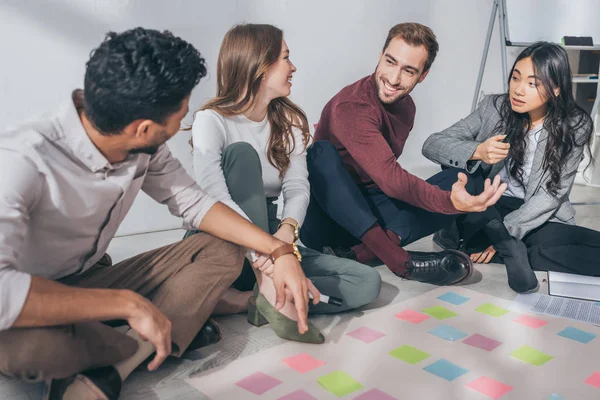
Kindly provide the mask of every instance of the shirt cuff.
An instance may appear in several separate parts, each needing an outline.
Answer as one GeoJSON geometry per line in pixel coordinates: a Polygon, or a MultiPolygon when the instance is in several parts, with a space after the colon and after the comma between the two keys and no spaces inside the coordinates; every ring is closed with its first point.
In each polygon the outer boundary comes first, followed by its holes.
{"type": "Polygon", "coordinates": [[[31,275],[11,268],[0,269],[0,331],[10,329],[21,313],[28,296],[31,284],[31,275]]]}

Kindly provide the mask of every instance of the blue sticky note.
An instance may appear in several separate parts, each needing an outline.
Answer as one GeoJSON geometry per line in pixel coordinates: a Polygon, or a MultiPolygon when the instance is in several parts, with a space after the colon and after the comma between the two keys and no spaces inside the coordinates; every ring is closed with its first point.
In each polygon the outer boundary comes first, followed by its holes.
{"type": "Polygon", "coordinates": [[[565,400],[564,398],[560,396],[555,393],[554,393],[546,400],[565,400]]]}
{"type": "Polygon", "coordinates": [[[439,299],[443,301],[451,303],[456,305],[460,305],[470,300],[469,298],[458,294],[453,292],[448,292],[444,294],[437,297],[439,299]]]}
{"type": "Polygon", "coordinates": [[[446,340],[453,341],[459,340],[469,335],[468,334],[450,326],[442,324],[428,331],[432,334],[446,340]]]}
{"type": "Polygon", "coordinates": [[[458,366],[444,359],[441,359],[428,366],[423,368],[424,370],[440,377],[449,381],[451,381],[459,377],[468,372],[468,370],[458,366]]]}
{"type": "Polygon", "coordinates": [[[589,332],[583,331],[573,327],[568,327],[557,334],[563,337],[577,341],[583,343],[588,343],[598,335],[589,332]]]}

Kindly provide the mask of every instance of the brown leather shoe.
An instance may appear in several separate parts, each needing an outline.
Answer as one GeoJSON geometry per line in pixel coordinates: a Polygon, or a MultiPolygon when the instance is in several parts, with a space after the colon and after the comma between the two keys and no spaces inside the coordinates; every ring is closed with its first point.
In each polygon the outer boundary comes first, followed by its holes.
{"type": "Polygon", "coordinates": [[[192,351],[209,345],[214,344],[220,341],[222,337],[221,331],[217,323],[213,319],[209,319],[204,325],[190,344],[187,349],[187,351],[192,351]]]}

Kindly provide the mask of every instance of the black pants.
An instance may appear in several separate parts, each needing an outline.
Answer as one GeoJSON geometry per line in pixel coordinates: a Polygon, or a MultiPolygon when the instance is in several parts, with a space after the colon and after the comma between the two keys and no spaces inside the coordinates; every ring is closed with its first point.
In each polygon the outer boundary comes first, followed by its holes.
{"type": "MultiPolygon", "coordinates": [[[[384,229],[389,229],[399,236],[403,246],[429,235],[444,227],[450,226],[458,215],[447,215],[430,212],[389,197],[378,188],[360,188],[346,169],[339,154],[333,145],[327,141],[317,141],[307,151],[307,163],[311,188],[311,197],[305,220],[301,230],[300,238],[307,247],[320,251],[325,246],[352,246],[360,243],[360,239],[368,229],[377,223],[384,229]]],[[[458,169],[450,168],[435,175],[426,181],[448,191],[457,180],[458,169]]],[[[476,188],[470,178],[466,188],[471,194],[476,188]]]]}
{"type": "MultiPolygon", "coordinates": [[[[527,247],[531,267],[536,270],[553,271],[593,276],[600,276],[600,232],[578,226],[552,222],[547,222],[530,232],[522,239],[527,247]]],[[[457,223],[459,231],[465,243],[464,252],[469,253],[479,252],[493,244],[482,231],[484,226],[493,219],[503,221],[506,215],[520,208],[525,202],[521,199],[506,196],[502,196],[495,206],[489,207],[486,211],[479,213],[470,213],[458,219],[457,223]]],[[[476,186],[483,185],[483,178],[478,177],[474,179],[476,186]]]]}

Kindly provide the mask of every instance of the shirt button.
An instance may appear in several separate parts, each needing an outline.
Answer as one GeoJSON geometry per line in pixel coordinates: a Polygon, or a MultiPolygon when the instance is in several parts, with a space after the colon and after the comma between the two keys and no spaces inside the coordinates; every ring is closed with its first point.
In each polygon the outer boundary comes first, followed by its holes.
{"type": "Polygon", "coordinates": [[[451,165],[453,162],[453,160],[448,161],[450,162],[451,165]]]}
{"type": "Polygon", "coordinates": [[[455,166],[458,166],[458,162],[455,162],[455,166]]]}

